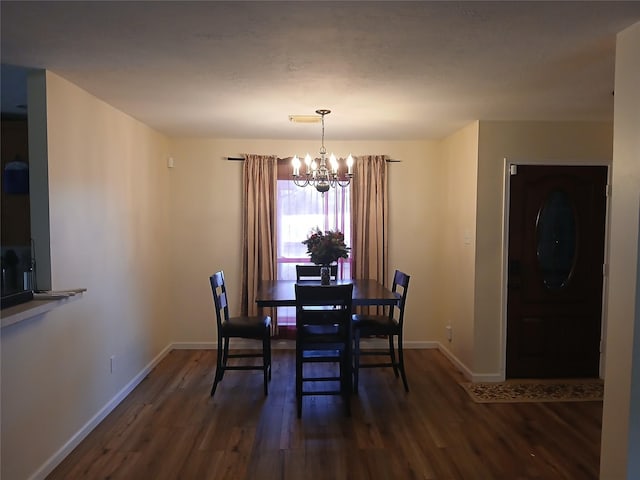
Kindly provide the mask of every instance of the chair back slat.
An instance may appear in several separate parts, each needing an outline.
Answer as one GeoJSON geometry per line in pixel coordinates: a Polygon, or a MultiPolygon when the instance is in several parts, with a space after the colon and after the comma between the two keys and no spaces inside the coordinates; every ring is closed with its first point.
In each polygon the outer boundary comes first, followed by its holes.
{"type": "Polygon", "coordinates": [[[216,318],[218,325],[219,325],[229,318],[229,313],[227,299],[226,286],[223,271],[219,271],[210,276],[210,281],[216,313],[216,318]]]}
{"type": "MultiPolygon", "coordinates": [[[[303,264],[297,264],[296,267],[296,281],[311,280],[321,280],[321,275],[320,271],[322,267],[321,265],[303,264]]],[[[330,279],[333,280],[337,279],[338,269],[338,265],[333,263],[330,267],[330,279]]]]}
{"type": "Polygon", "coordinates": [[[403,323],[405,305],[409,286],[410,276],[403,272],[398,270],[395,270],[392,288],[392,292],[400,296],[398,304],[391,307],[389,313],[390,318],[395,319],[399,324],[403,323]]]}
{"type": "Polygon", "coordinates": [[[223,308],[228,307],[227,298],[226,292],[221,292],[219,296],[219,298],[220,306],[223,308]]]}

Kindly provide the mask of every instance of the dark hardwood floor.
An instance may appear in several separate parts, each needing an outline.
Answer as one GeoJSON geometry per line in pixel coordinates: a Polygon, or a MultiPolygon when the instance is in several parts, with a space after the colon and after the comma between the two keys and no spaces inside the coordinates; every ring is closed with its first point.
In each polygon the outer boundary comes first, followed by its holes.
{"type": "Polygon", "coordinates": [[[227,372],[213,399],[209,397],[215,362],[215,350],[174,350],[149,375],[47,478],[52,479],[332,479],[450,479],[479,480],[566,479],[579,480],[598,479],[602,402],[497,404],[474,404],[458,384],[464,378],[438,350],[406,350],[407,373],[411,392],[405,393],[401,381],[396,379],[390,369],[368,369],[361,372],[360,394],[352,399],[352,417],[345,417],[340,397],[305,397],[301,420],[296,418],[293,350],[274,350],[272,379],[268,398],[263,395],[261,372],[227,372]]]}

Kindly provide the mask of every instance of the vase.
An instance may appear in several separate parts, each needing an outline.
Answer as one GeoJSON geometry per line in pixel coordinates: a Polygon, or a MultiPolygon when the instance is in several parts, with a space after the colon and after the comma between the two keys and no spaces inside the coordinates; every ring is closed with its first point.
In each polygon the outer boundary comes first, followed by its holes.
{"type": "Polygon", "coordinates": [[[322,285],[329,285],[330,283],[330,266],[328,265],[322,265],[320,269],[321,286],[322,285]]]}

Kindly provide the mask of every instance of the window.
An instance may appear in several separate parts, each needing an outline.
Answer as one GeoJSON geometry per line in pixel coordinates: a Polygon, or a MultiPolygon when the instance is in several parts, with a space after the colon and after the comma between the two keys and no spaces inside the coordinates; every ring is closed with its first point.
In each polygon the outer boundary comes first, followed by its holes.
{"type": "MultiPolygon", "coordinates": [[[[278,279],[296,280],[296,274],[295,265],[301,263],[310,263],[309,257],[306,253],[306,246],[301,243],[313,228],[317,227],[322,230],[341,230],[344,234],[347,245],[351,247],[350,187],[342,188],[332,188],[324,194],[319,193],[316,189],[310,186],[303,188],[296,186],[290,178],[290,170],[285,168],[279,168],[277,187],[277,227],[278,231],[277,260],[277,275],[278,279]]],[[[279,326],[295,324],[295,309],[280,307],[278,311],[278,322],[279,326]]],[[[351,279],[351,255],[350,258],[339,260],[338,278],[351,279]]]]}

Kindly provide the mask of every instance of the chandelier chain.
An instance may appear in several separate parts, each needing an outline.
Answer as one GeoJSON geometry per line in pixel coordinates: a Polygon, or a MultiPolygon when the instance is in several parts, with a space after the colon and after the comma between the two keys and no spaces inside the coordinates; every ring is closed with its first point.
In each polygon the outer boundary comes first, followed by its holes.
{"type": "Polygon", "coordinates": [[[317,112],[321,112],[322,133],[321,143],[321,147],[320,152],[322,156],[326,155],[326,149],[324,143],[325,131],[325,127],[324,116],[329,112],[324,110],[320,110],[317,112]]]}

